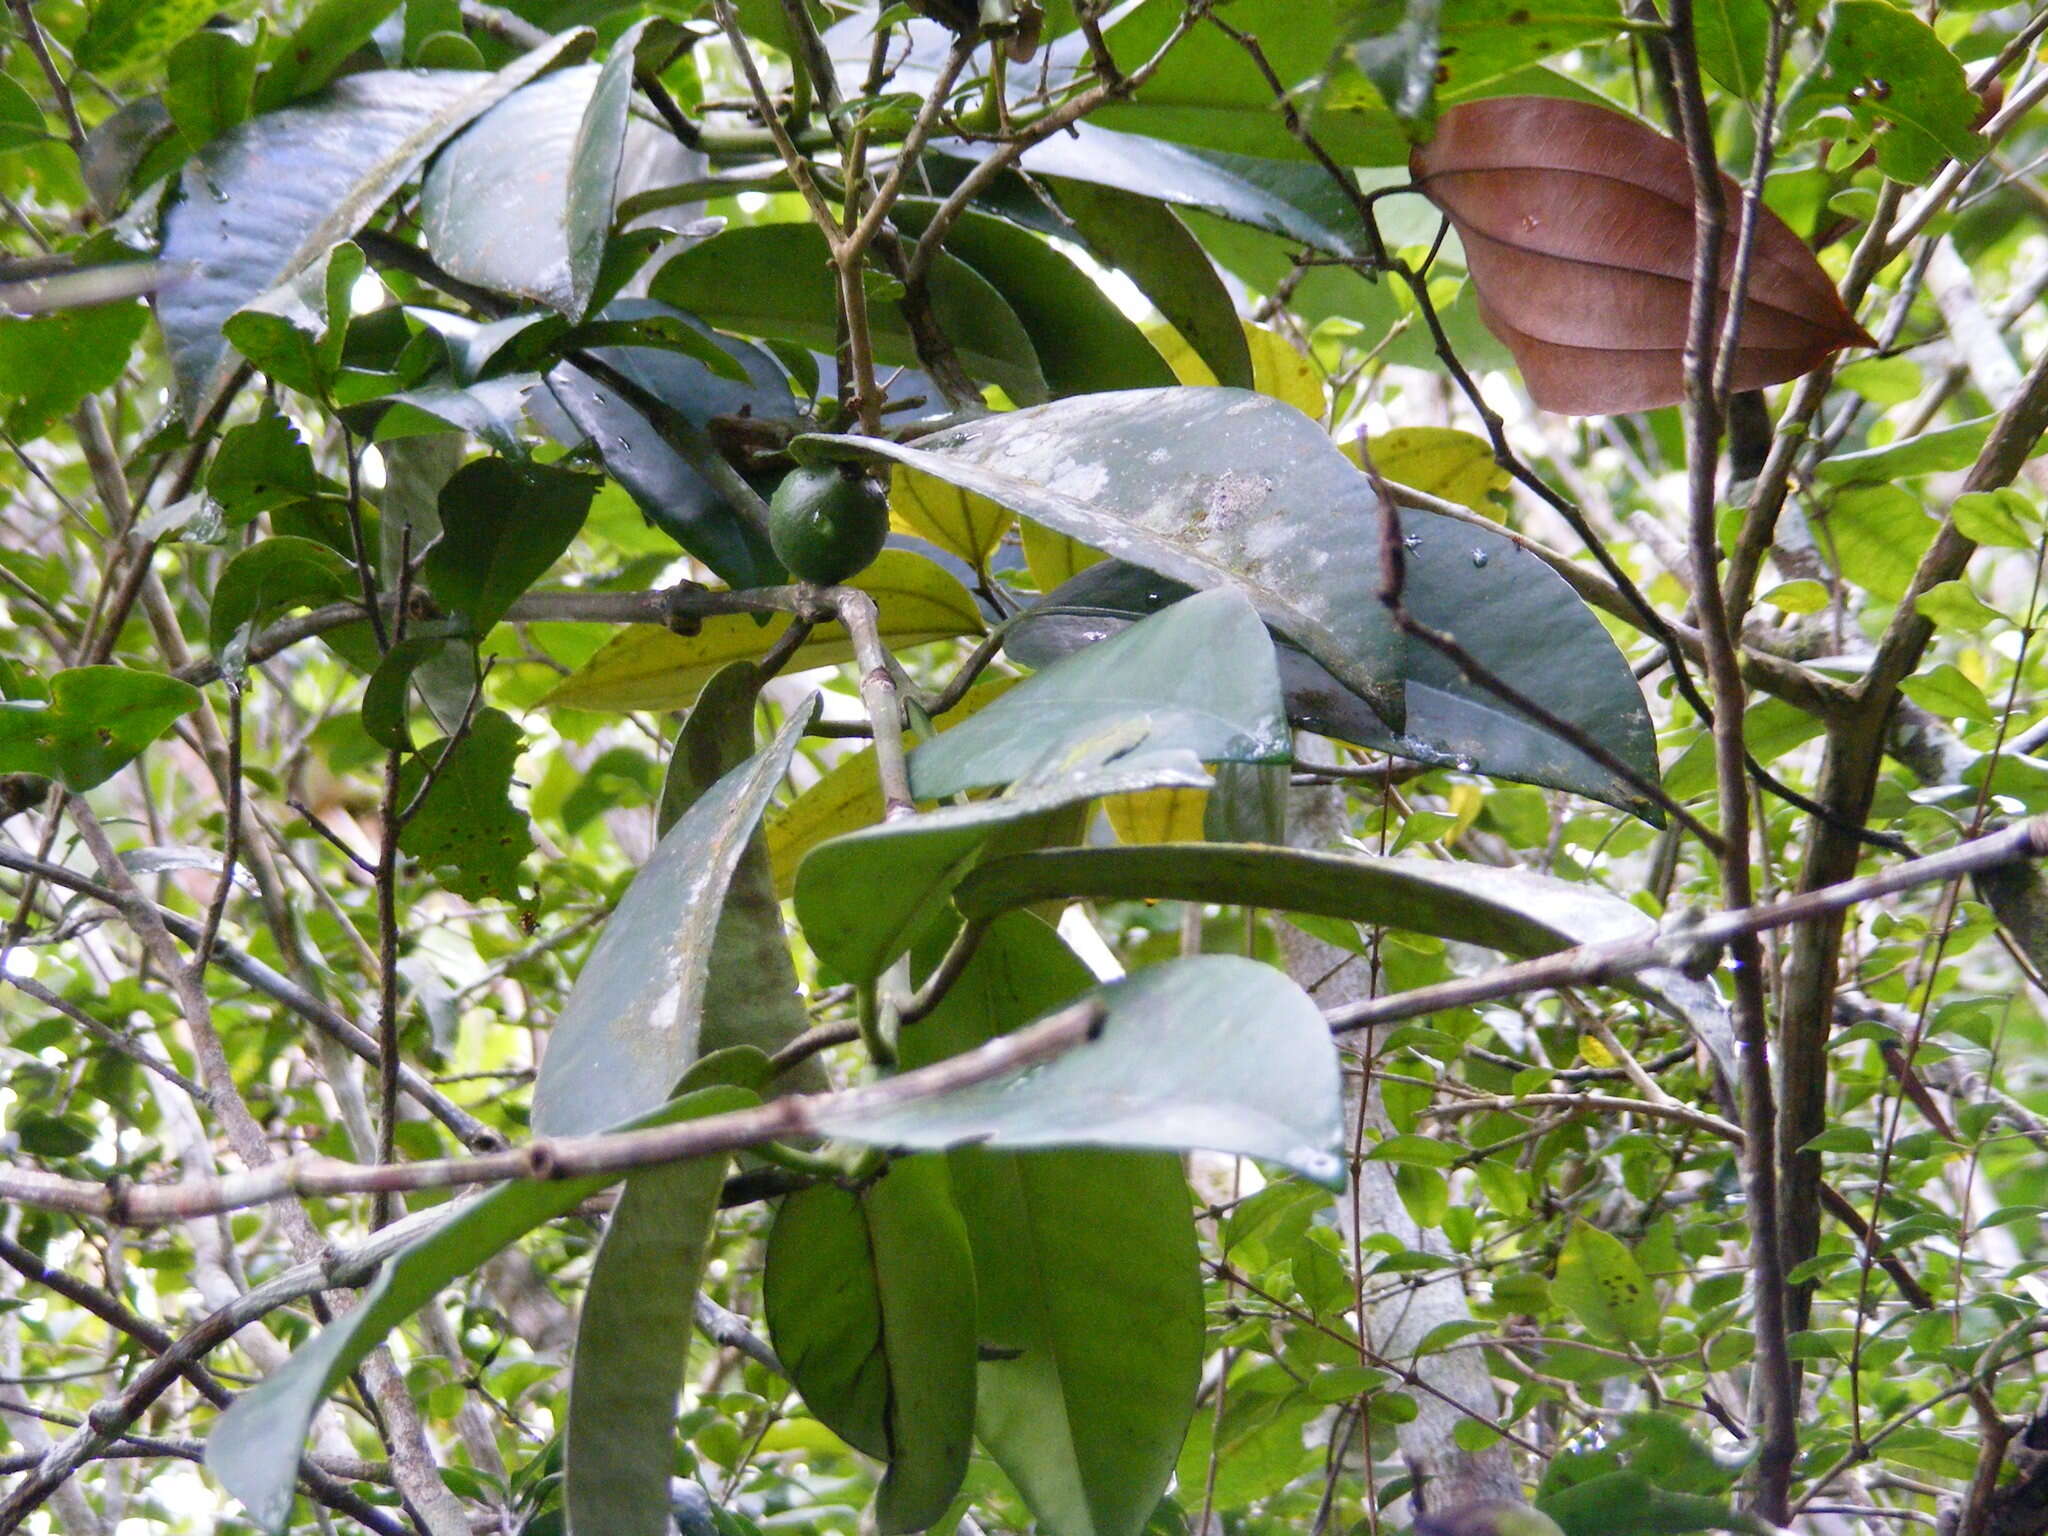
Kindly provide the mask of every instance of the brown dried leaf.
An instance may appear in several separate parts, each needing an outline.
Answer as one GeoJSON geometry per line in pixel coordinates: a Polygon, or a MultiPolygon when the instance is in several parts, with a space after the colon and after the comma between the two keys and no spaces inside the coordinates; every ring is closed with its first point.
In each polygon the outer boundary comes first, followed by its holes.
{"type": "MultiPolygon", "coordinates": [[[[1621,113],[1581,102],[1535,97],[1504,97],[1464,103],[1441,114],[1434,139],[1410,156],[1419,189],[1443,211],[1461,237],[1482,320],[1515,356],[1531,395],[1541,408],[1570,415],[1643,410],[1676,403],[1684,397],[1682,358],[1688,319],[1694,232],[1691,178],[1684,146],[1621,113]]],[[[1761,209],[1732,384],[1740,392],[1806,374],[1841,347],[1876,345],[1843,304],[1832,282],[1799,238],[1768,209],[1761,209]]],[[[1731,217],[1721,259],[1723,295],[1731,280],[1740,189],[1723,175],[1731,217]]]]}

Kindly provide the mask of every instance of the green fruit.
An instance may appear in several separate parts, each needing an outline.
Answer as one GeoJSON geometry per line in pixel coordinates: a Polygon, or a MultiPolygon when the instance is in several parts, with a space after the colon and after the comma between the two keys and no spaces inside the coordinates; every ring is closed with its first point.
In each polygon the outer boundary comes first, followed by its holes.
{"type": "Polygon", "coordinates": [[[829,467],[794,469],[775,490],[770,505],[769,535],[774,552],[794,578],[823,585],[838,584],[869,566],[883,548],[889,527],[886,495],[868,478],[829,467]]]}

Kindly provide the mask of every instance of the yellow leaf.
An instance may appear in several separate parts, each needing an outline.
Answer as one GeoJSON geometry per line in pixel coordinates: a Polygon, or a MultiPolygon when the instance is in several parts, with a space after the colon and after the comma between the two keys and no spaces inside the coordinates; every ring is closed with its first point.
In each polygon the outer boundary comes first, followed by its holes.
{"type": "Polygon", "coordinates": [[[1619,1061],[1598,1037],[1590,1033],[1582,1033],[1579,1039],[1579,1055],[1590,1065],[1601,1068],[1611,1068],[1619,1065],[1619,1061]]]}
{"type": "MultiPolygon", "coordinates": [[[[771,809],[762,823],[778,900],[790,897],[799,864],[809,850],[827,839],[874,825],[882,819],[880,788],[873,747],[844,756],[785,806],[771,809]]],[[[941,732],[976,713],[1022,679],[1000,675],[979,681],[952,711],[936,719],[941,732]]]]}
{"type": "Polygon", "coordinates": [[[1147,844],[1203,841],[1208,791],[1172,788],[1106,797],[1101,803],[1119,840],[1128,844],[1147,844]]]}
{"type": "Polygon", "coordinates": [[[1063,533],[1027,519],[1019,518],[1019,525],[1022,547],[1028,568],[1040,593],[1047,593],[1105,557],[1101,552],[1063,533]]]}
{"type": "Polygon", "coordinates": [[[898,530],[920,536],[981,570],[1001,540],[1013,517],[1011,512],[986,498],[963,490],[937,478],[898,464],[892,468],[889,502],[892,523],[898,530]]]}
{"type": "Polygon", "coordinates": [[[1443,837],[1446,845],[1454,845],[1474,823],[1483,809],[1484,795],[1479,786],[1469,783],[1451,785],[1446,797],[1449,809],[1455,820],[1455,826],[1443,837]]]}
{"type": "MultiPolygon", "coordinates": [[[[1490,443],[1476,435],[1450,428],[1424,426],[1399,428],[1371,438],[1367,444],[1375,466],[1385,479],[1469,508],[1498,520],[1503,509],[1493,496],[1507,489],[1511,476],[1496,463],[1490,443]]],[[[1356,463],[1362,462],[1357,443],[1343,444],[1343,451],[1356,463]]]]}
{"type": "MultiPolygon", "coordinates": [[[[627,627],[542,700],[542,704],[611,711],[689,707],[708,678],[729,662],[763,655],[789,624],[787,615],[760,626],[750,615],[723,615],[705,619],[698,634],[685,636],[652,624],[627,627]]],[[[880,633],[893,650],[984,631],[984,625],[974,600],[957,579],[928,559],[907,551],[887,550],[851,584],[872,594],[878,606],[880,633]]],[[[841,626],[822,623],[791,660],[789,671],[835,665],[851,658],[851,647],[841,626]]]]}
{"type": "MultiPolygon", "coordinates": [[[[1291,405],[1321,422],[1328,408],[1327,389],[1318,367],[1279,332],[1247,322],[1242,322],[1253,365],[1254,386],[1257,391],[1291,405]]],[[[1184,385],[1214,385],[1219,381],[1181,334],[1162,323],[1148,328],[1146,334],[1184,385]]]]}

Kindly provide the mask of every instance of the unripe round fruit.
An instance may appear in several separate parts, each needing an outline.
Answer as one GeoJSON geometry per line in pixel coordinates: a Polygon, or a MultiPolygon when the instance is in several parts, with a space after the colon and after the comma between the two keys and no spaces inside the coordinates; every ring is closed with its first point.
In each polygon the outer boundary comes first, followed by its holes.
{"type": "Polygon", "coordinates": [[[886,495],[864,476],[826,467],[797,467],[782,480],[771,498],[769,530],[772,548],[792,577],[825,586],[842,582],[870,565],[884,546],[889,527],[886,495]]]}

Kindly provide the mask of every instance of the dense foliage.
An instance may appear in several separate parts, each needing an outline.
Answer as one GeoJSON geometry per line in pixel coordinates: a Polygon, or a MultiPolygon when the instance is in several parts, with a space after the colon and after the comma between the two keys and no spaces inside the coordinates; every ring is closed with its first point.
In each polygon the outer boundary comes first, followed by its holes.
{"type": "Polygon", "coordinates": [[[0,1532],[999,1533],[1112,1536],[1424,1529],[1445,1536],[2048,1531],[2038,1357],[2047,1328],[2048,988],[2048,725],[2041,722],[2048,261],[2048,9],[1872,0],[309,0],[8,0],[0,43],[0,1125],[0,1532]]]}

